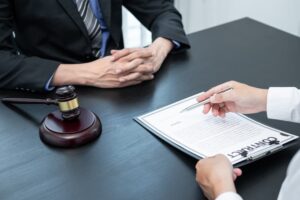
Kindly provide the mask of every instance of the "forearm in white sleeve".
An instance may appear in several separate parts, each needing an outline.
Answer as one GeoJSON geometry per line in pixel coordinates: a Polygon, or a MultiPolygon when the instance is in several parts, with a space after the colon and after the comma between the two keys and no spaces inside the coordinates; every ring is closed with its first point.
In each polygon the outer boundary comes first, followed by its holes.
{"type": "Polygon", "coordinates": [[[221,194],[214,200],[242,200],[241,196],[234,192],[226,192],[221,194]]]}
{"type": "Polygon", "coordinates": [[[280,120],[289,121],[300,123],[300,90],[294,87],[272,87],[268,89],[267,104],[267,114],[268,118],[272,119],[276,119],[280,120]]]}

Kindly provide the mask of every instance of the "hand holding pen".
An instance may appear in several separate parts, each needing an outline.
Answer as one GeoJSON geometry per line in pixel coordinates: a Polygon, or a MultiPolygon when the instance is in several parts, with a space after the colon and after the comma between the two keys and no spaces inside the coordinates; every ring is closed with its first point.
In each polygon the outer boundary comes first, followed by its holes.
{"type": "MultiPolygon", "coordinates": [[[[198,102],[183,109],[181,112],[184,112],[192,110],[200,106],[202,106],[211,102],[210,99],[212,97],[208,97],[200,101],[197,100],[198,102]]],[[[232,90],[232,88],[228,88],[226,89],[221,91],[215,94],[219,94],[227,92],[231,90],[232,90]]]]}
{"type": "Polygon", "coordinates": [[[262,89],[253,87],[234,81],[230,81],[214,87],[200,95],[197,99],[198,102],[207,101],[203,108],[203,113],[206,114],[210,111],[212,111],[212,114],[215,116],[225,117],[225,114],[229,112],[236,112],[246,114],[261,112],[266,110],[267,97],[268,89],[262,89]]]}

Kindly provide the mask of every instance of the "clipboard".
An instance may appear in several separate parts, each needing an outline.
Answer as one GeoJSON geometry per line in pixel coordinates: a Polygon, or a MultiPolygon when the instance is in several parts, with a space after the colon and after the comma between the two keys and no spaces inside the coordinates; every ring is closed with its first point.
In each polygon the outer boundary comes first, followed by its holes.
{"type": "MultiPolygon", "coordinates": [[[[297,143],[299,137],[295,135],[270,127],[254,120],[244,115],[235,113],[228,113],[229,118],[220,124],[218,121],[219,119],[208,114],[204,116],[201,120],[192,122],[190,125],[188,119],[194,119],[200,116],[202,112],[202,108],[200,107],[183,115],[180,111],[185,107],[194,104],[200,93],[184,99],[145,114],[135,117],[134,120],[153,134],[181,151],[197,159],[201,159],[213,155],[214,149],[212,148],[211,152],[202,150],[200,145],[197,147],[193,140],[197,140],[198,136],[197,130],[192,129],[202,127],[196,123],[206,122],[204,120],[211,120],[212,125],[208,127],[208,129],[225,131],[224,134],[230,133],[226,139],[227,135],[218,134],[215,130],[214,132],[216,141],[223,137],[227,140],[229,140],[234,136],[240,137],[238,130],[243,132],[245,138],[250,141],[248,145],[246,141],[241,141],[242,145],[236,144],[237,150],[228,153],[227,149],[231,149],[224,144],[224,152],[221,151],[217,153],[225,154],[236,168],[250,163],[265,157],[289,147],[297,143]],[[176,127],[178,125],[176,120],[172,125],[172,118],[176,118],[178,114],[178,119],[182,119],[181,123],[187,122],[186,127],[182,126],[182,130],[186,130],[186,132],[182,138],[177,135],[182,133],[171,127],[172,126],[176,127]],[[229,130],[226,129],[226,125],[234,124],[234,121],[240,121],[245,124],[238,126],[229,126],[229,130]],[[264,138],[264,135],[254,134],[255,130],[259,130],[268,137],[264,138]],[[170,131],[167,126],[161,123],[164,122],[170,123],[170,131]],[[191,134],[191,142],[189,142],[189,130],[194,133],[191,134]],[[255,142],[255,138],[259,138],[259,141],[255,142]],[[216,126],[214,120],[212,118],[216,118],[216,126]],[[224,130],[220,127],[220,126],[224,126],[224,130]],[[247,129],[243,127],[247,125],[247,129]],[[233,159],[234,155],[237,157],[233,159]]],[[[205,140],[214,146],[214,140],[210,140],[205,138],[200,138],[207,147],[205,140]]],[[[210,137],[210,131],[207,131],[206,136],[210,137]]],[[[220,150],[217,148],[216,152],[220,150]]]]}

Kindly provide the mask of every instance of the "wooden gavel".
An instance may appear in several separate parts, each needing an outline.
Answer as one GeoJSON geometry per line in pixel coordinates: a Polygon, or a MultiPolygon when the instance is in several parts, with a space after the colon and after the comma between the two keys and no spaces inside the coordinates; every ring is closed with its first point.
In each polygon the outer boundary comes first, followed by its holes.
{"type": "Polygon", "coordinates": [[[3,98],[2,101],[3,103],[18,104],[41,104],[54,105],[58,105],[59,109],[62,114],[62,117],[67,120],[71,120],[77,118],[80,114],[79,104],[78,100],[77,95],[73,86],[65,86],[57,89],[55,93],[57,97],[57,99],[49,99],[51,98],[43,99],[23,98],[3,98]]]}
{"type": "Polygon", "coordinates": [[[3,98],[2,101],[4,103],[17,104],[38,104],[57,105],[60,109],[51,113],[46,116],[42,122],[40,129],[40,137],[44,142],[53,146],[62,147],[77,147],[92,141],[99,137],[102,130],[102,126],[100,120],[94,113],[79,106],[77,95],[73,86],[65,86],[58,88],[55,92],[57,99],[49,99],[51,98],[43,99],[21,98],[3,98]]]}

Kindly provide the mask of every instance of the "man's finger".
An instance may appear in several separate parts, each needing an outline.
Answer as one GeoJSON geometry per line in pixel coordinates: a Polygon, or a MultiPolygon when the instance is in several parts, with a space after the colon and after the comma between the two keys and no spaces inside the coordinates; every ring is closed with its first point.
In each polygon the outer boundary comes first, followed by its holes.
{"type": "Polygon", "coordinates": [[[137,81],[142,81],[140,82],[144,81],[151,80],[155,77],[151,74],[149,74],[145,75],[137,72],[138,73],[132,73],[128,75],[121,77],[119,79],[120,82],[137,81]]]}
{"type": "Polygon", "coordinates": [[[111,50],[112,58],[113,56],[113,61],[116,61],[129,55],[136,51],[138,51],[143,48],[125,48],[127,49],[117,50],[111,50]]]}
{"type": "Polygon", "coordinates": [[[124,51],[125,50],[130,52],[131,53],[137,50],[142,49],[140,48],[126,48],[122,49],[113,49],[111,50],[111,54],[113,54],[124,51]]]}
{"type": "Polygon", "coordinates": [[[141,81],[148,81],[154,79],[154,75],[150,74],[146,74],[148,75],[142,75],[140,78],[141,81]]]}
{"type": "Polygon", "coordinates": [[[118,63],[118,65],[117,65],[115,70],[116,74],[118,74],[127,73],[132,71],[136,68],[143,63],[143,59],[136,59],[130,62],[122,63],[118,63]]]}
{"type": "Polygon", "coordinates": [[[111,50],[111,53],[112,55],[116,53],[117,52],[119,51],[117,50],[111,50]]]}
{"type": "Polygon", "coordinates": [[[141,79],[139,78],[143,75],[140,73],[131,73],[125,76],[120,77],[119,80],[120,82],[124,82],[137,81],[141,79]]]}
{"type": "Polygon", "coordinates": [[[154,72],[154,68],[152,64],[150,63],[144,63],[140,65],[135,69],[134,68],[134,72],[139,72],[145,74],[153,74],[154,72]]]}
{"type": "Polygon", "coordinates": [[[130,49],[125,49],[121,50],[113,50],[111,51],[112,57],[112,61],[116,61],[125,56],[130,54],[131,53],[130,49]]]}
{"type": "Polygon", "coordinates": [[[120,62],[126,62],[131,61],[135,59],[146,59],[152,57],[153,55],[152,51],[151,51],[148,49],[140,49],[142,50],[138,50],[131,53],[119,59],[120,62]]]}
{"type": "Polygon", "coordinates": [[[127,81],[129,82],[118,83],[118,88],[121,88],[135,85],[139,84],[143,81],[127,81]]]}

